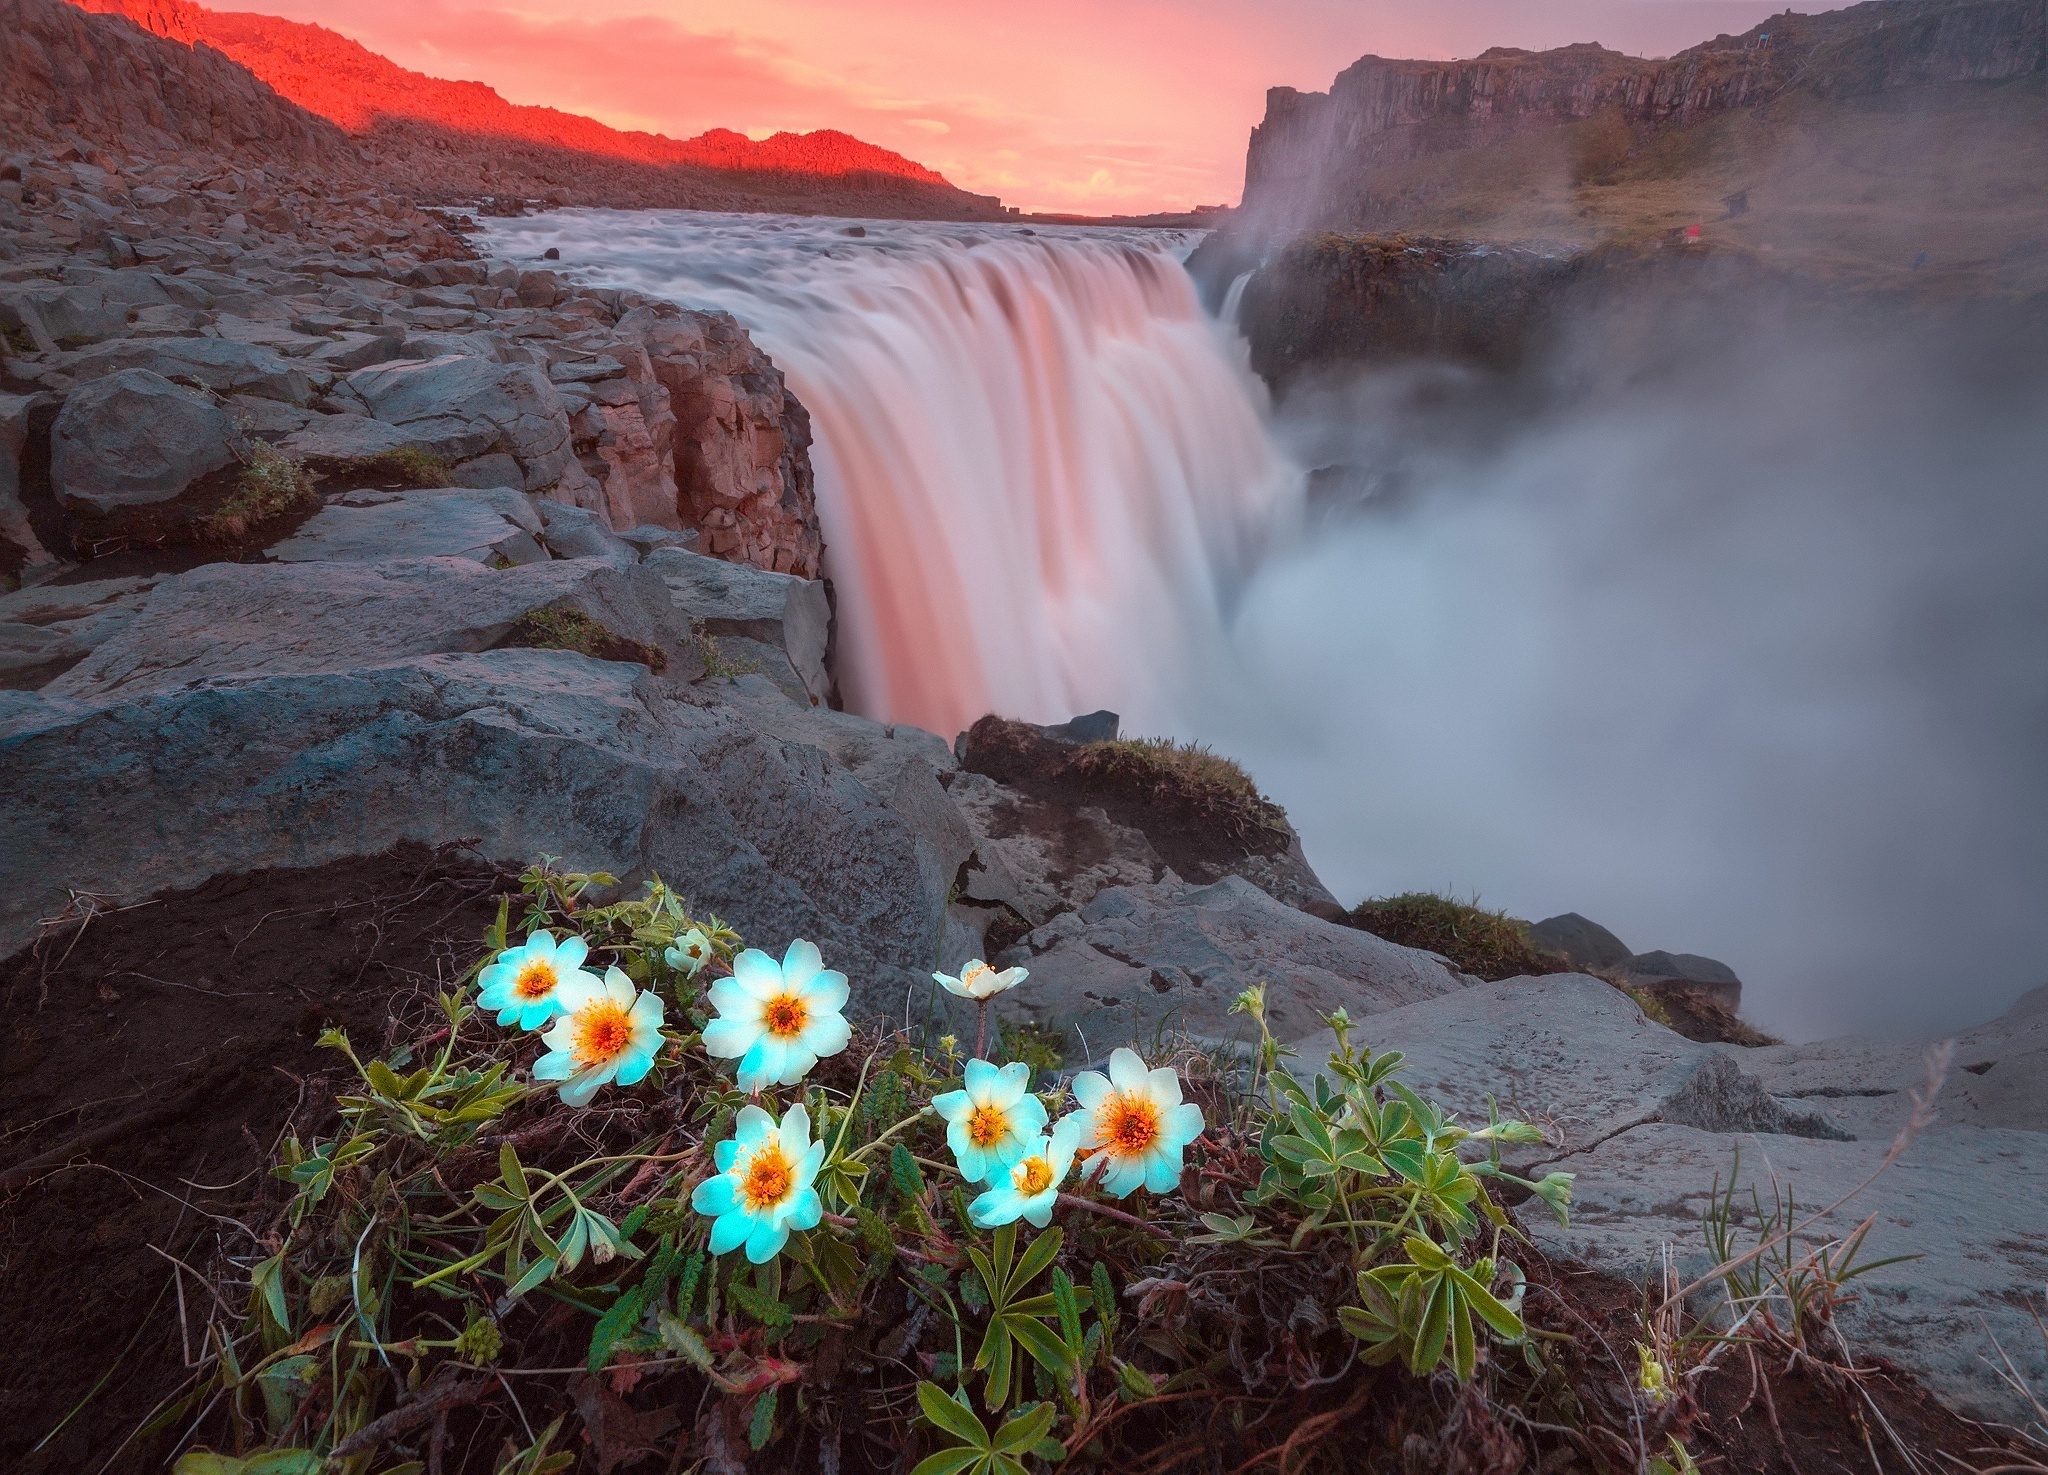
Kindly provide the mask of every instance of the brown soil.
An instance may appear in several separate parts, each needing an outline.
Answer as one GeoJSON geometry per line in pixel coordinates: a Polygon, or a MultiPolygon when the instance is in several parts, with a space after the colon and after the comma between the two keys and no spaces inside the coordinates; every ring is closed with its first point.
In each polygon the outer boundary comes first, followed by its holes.
{"type": "Polygon", "coordinates": [[[182,1425],[146,1450],[120,1444],[184,1378],[179,1338],[203,1333],[210,1294],[197,1276],[172,1270],[171,1255],[202,1272],[221,1255],[245,1255],[252,1247],[225,1218],[255,1195],[277,1128],[308,1093],[307,1075],[332,1058],[313,1041],[331,1023],[379,1040],[394,999],[452,982],[468,962],[509,878],[461,854],[406,846],[380,857],[228,878],[51,930],[39,946],[0,965],[0,1002],[10,1026],[0,1045],[0,1327],[0,1468],[21,1474],[162,1468],[182,1425]]]}

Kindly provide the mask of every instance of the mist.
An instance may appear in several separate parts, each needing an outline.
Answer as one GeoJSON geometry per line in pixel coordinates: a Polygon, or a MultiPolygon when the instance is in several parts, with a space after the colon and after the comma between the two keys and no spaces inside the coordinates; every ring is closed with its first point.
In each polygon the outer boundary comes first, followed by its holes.
{"type": "Polygon", "coordinates": [[[1290,813],[1319,872],[1344,901],[1413,889],[1446,890],[1531,919],[1578,910],[1633,947],[1720,957],[1746,981],[1744,1014],[1787,1038],[1961,1027],[1991,1017],[2048,975],[2048,383],[2032,340],[1892,314],[1852,323],[1735,301],[1694,304],[1683,325],[1630,337],[1589,321],[1533,376],[1534,397],[1452,369],[1385,369],[1293,387],[1275,411],[1273,434],[1316,488],[1300,524],[1240,592],[1226,641],[1195,682],[1180,728],[1240,758],[1290,813]]]}

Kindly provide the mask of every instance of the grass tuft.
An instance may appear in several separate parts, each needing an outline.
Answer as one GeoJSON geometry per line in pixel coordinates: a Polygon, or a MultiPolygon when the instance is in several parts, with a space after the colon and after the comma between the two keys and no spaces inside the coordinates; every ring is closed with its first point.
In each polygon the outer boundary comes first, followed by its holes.
{"type": "Polygon", "coordinates": [[[300,461],[267,442],[253,441],[244,455],[244,465],[234,489],[225,502],[197,526],[202,542],[241,543],[256,530],[303,509],[315,499],[317,479],[300,461]]]}
{"type": "Polygon", "coordinates": [[[1497,911],[1435,893],[1412,892],[1390,897],[1368,899],[1348,913],[1349,924],[1394,943],[1442,954],[1461,970],[1489,982],[1514,977],[1570,971],[1567,960],[1537,947],[1530,941],[1527,923],[1497,911]]]}
{"type": "Polygon", "coordinates": [[[550,649],[574,652],[598,660],[636,662],[658,672],[666,668],[666,656],[659,648],[618,636],[592,617],[572,607],[531,610],[518,620],[501,645],[510,648],[550,649]]]}
{"type": "Polygon", "coordinates": [[[398,482],[409,488],[440,488],[454,485],[449,467],[438,455],[420,448],[409,446],[353,460],[344,470],[351,479],[370,478],[398,482]]]}

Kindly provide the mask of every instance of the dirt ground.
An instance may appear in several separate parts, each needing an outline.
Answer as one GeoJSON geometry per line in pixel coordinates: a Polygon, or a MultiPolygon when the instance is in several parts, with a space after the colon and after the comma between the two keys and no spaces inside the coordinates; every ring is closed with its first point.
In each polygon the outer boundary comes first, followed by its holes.
{"type": "Polygon", "coordinates": [[[332,1055],[313,1042],[330,1023],[379,1042],[393,997],[450,983],[471,960],[509,877],[462,855],[405,847],[377,858],[232,878],[50,930],[39,947],[0,965],[6,1034],[0,1041],[0,1355],[0,1469],[22,1474],[163,1468],[169,1439],[121,1450],[122,1441],[183,1378],[181,1342],[203,1329],[208,1291],[196,1272],[220,1255],[247,1256],[254,1248],[228,1216],[250,1198],[279,1126],[332,1055]]]}

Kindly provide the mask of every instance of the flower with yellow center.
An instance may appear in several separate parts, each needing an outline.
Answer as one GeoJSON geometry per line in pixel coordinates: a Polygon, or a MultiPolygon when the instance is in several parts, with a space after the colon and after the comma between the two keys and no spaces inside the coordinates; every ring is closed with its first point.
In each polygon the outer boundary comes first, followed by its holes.
{"type": "Polygon", "coordinates": [[[947,1123],[947,1140],[965,1180],[970,1183],[992,1180],[999,1170],[1016,1161],[1046,1124],[1046,1111],[1036,1097],[1027,1093],[1031,1067],[1017,1061],[999,1068],[983,1059],[968,1060],[964,1074],[964,1089],[934,1096],[931,1106],[947,1123]]]}
{"type": "Polygon", "coordinates": [[[1039,1229],[1048,1226],[1062,1184],[1069,1174],[1078,1145],[1082,1123],[1078,1112],[1062,1120],[1049,1136],[1042,1135],[1025,1144],[1022,1154],[998,1175],[993,1186],[969,1204],[969,1217],[979,1227],[992,1228],[1023,1219],[1039,1229]]]}
{"type": "Polygon", "coordinates": [[[694,978],[714,956],[713,946],[701,929],[692,928],[666,949],[663,956],[669,966],[689,978],[694,978]]]}
{"type": "Polygon", "coordinates": [[[763,1264],[779,1254],[791,1232],[812,1229],[822,1220],[822,1203],[813,1185],[826,1151],[824,1142],[810,1142],[808,1110],[800,1104],[790,1107],[779,1124],[759,1105],[744,1106],[736,1117],[734,1137],[714,1147],[717,1174],[697,1185],[692,1194],[692,1208],[713,1220],[709,1251],[716,1256],[743,1246],[749,1262],[763,1264]]]}
{"type": "Polygon", "coordinates": [[[1015,986],[1028,976],[1028,970],[1018,967],[998,971],[983,960],[973,959],[963,968],[958,976],[934,972],[933,979],[952,994],[976,1002],[985,1002],[997,994],[1015,986]]]}
{"type": "Polygon", "coordinates": [[[564,1103],[579,1107],[587,1104],[601,1086],[611,1081],[627,1087],[645,1078],[662,1043],[663,1001],[651,991],[640,993],[622,971],[612,966],[602,981],[566,982],[558,992],[564,1013],[542,1037],[551,1050],[534,1064],[535,1080],[562,1082],[559,1093],[564,1103]]]}
{"type": "Polygon", "coordinates": [[[563,1009],[559,993],[564,984],[595,985],[598,980],[582,967],[588,955],[588,945],[581,937],[571,936],[558,941],[544,928],[531,933],[523,946],[500,952],[495,962],[480,972],[478,1004],[484,1009],[497,1011],[500,1026],[516,1025],[527,1030],[538,1030],[563,1009]]]}
{"type": "Polygon", "coordinates": [[[1108,1077],[1095,1072],[1080,1072],[1071,1085],[1081,1109],[1062,1120],[1080,1122],[1079,1150],[1089,1153],[1082,1170],[1085,1179],[1106,1165],[1102,1189],[1120,1199],[1141,1186],[1154,1193],[1169,1192],[1180,1180],[1184,1148],[1203,1132],[1205,1122],[1199,1106],[1183,1102],[1177,1074],[1168,1066],[1149,1070],[1134,1051],[1122,1047],[1111,1054],[1108,1077]]]}
{"type": "Polygon", "coordinates": [[[791,942],[780,965],[764,952],[749,948],[735,957],[732,976],[714,981],[707,994],[718,1015],[703,1031],[704,1049],[713,1057],[738,1059],[737,1084],[743,1090],[755,1093],[773,1084],[794,1085],[823,1057],[845,1049],[851,1030],[841,1012],[849,994],[845,974],[823,968],[821,954],[814,944],[799,938],[791,942]]]}

